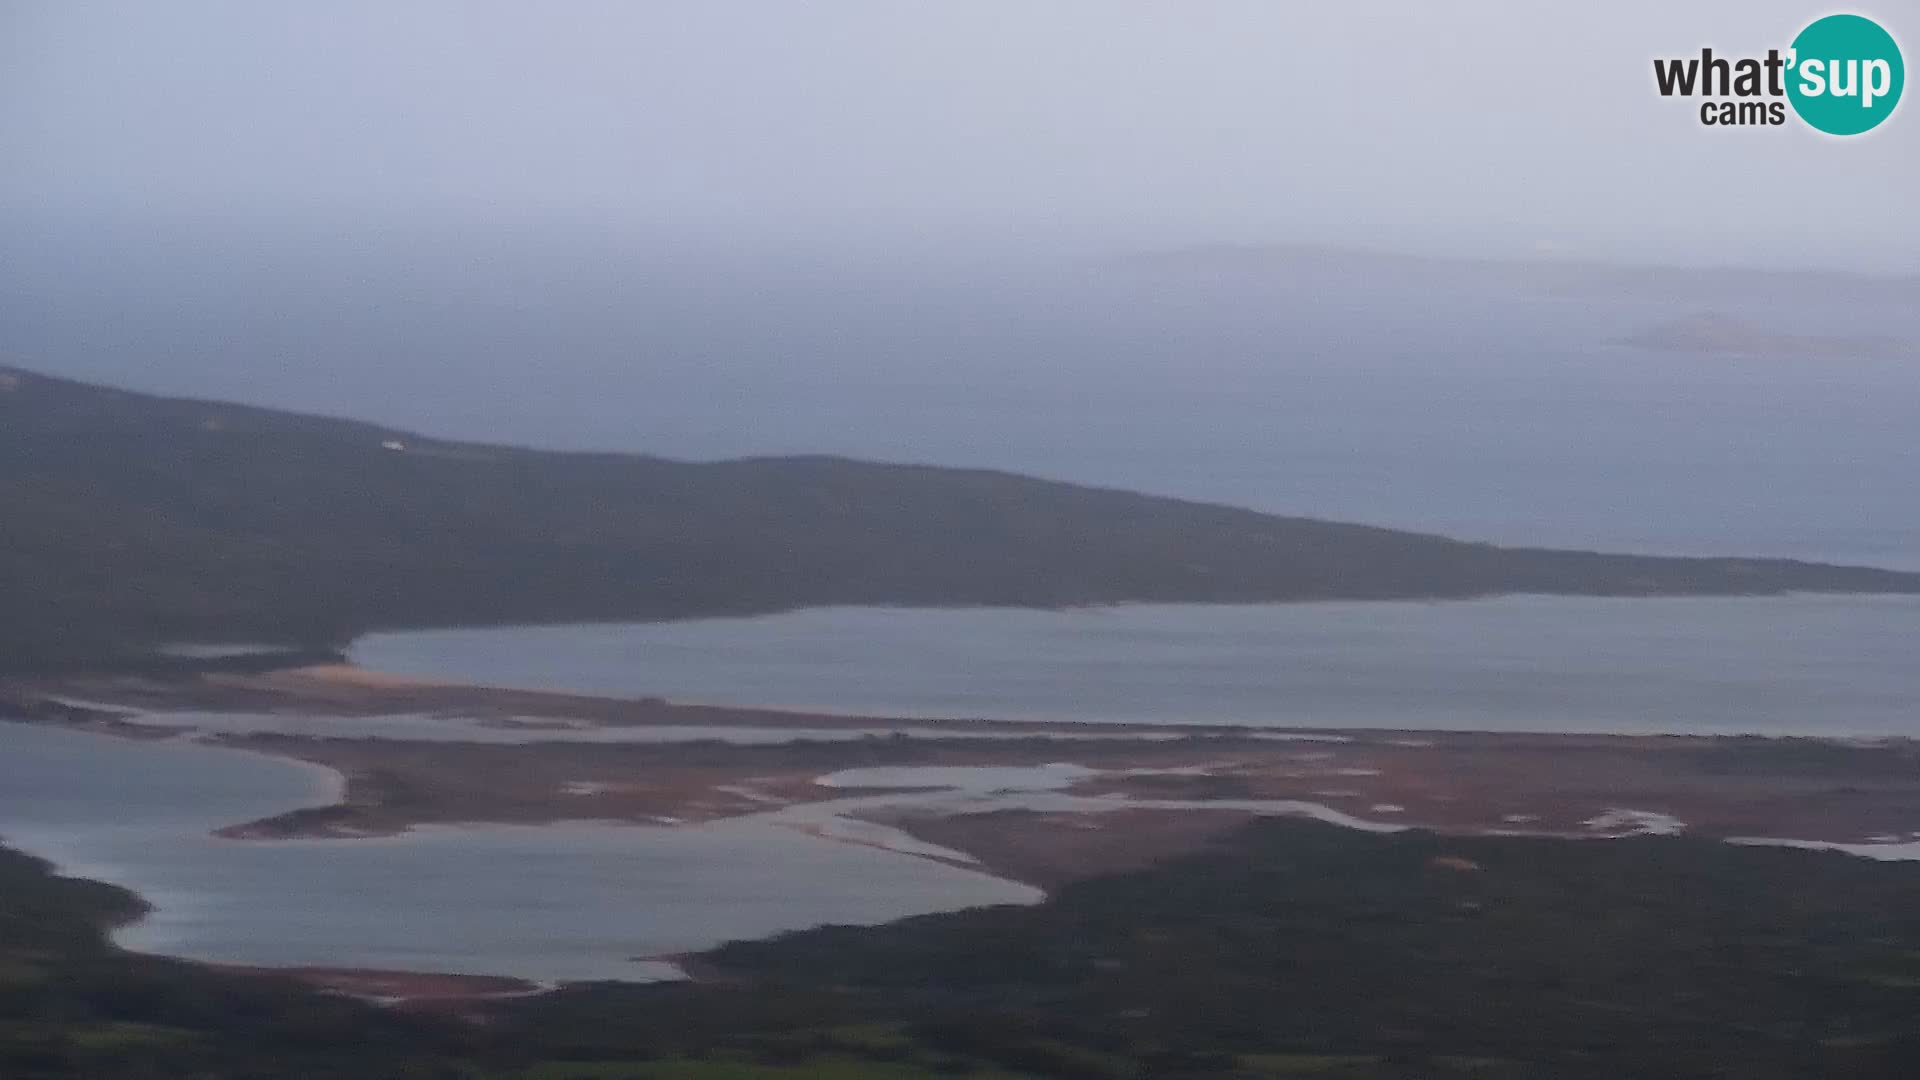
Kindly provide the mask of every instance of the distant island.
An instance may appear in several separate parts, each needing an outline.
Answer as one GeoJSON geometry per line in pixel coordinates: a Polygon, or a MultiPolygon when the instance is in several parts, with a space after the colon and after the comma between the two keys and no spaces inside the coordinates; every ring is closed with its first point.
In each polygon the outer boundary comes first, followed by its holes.
{"type": "Polygon", "coordinates": [[[1330,277],[1374,283],[1386,280],[1451,289],[1466,285],[1512,293],[1574,298],[1636,298],[1709,304],[1785,302],[1813,295],[1845,296],[1851,300],[1907,308],[1920,288],[1920,275],[1910,270],[1871,273],[1834,269],[1788,269],[1725,265],[1695,267],[1577,259],[1544,253],[1532,258],[1421,254],[1360,248],[1280,243],[1222,243],[1145,250],[1107,260],[1108,267],[1169,279],[1190,278],[1242,280],[1286,288],[1317,287],[1330,277]]]}
{"type": "Polygon", "coordinates": [[[554,452],[440,440],[368,424],[227,403],[155,397],[0,367],[0,663],[16,669],[118,662],[172,641],[237,641],[327,648],[374,629],[527,622],[657,619],[766,612],[818,605],[987,605],[1049,607],[1127,602],[1242,602],[1473,597],[1517,593],[1620,596],[1773,594],[1787,592],[1920,593],[1920,574],[1775,559],[1661,557],[1507,547],[975,470],[886,464],[813,456],[690,462],[643,455],[554,452]]]}
{"type": "Polygon", "coordinates": [[[1655,325],[1622,339],[1621,343],[1638,348],[1661,351],[1817,358],[1872,359],[1920,358],[1920,349],[1911,341],[1887,335],[1802,335],[1773,331],[1722,315],[1708,313],[1655,325]]]}

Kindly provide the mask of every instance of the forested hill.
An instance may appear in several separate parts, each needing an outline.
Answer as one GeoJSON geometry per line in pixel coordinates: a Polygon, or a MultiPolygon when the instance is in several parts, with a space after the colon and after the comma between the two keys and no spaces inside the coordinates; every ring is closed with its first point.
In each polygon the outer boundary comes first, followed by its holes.
{"type": "Polygon", "coordinates": [[[527,621],[635,619],[763,611],[818,604],[977,604],[1045,606],[1125,601],[1242,601],[1465,596],[1520,592],[1611,595],[1754,594],[1794,590],[1920,593],[1920,575],[1777,560],[1660,558],[1507,548],[971,470],[877,464],[825,457],[762,458],[696,463],[633,455],[562,453],[441,441],[371,425],[222,403],[158,398],[0,367],[0,664],[14,667],[99,658],[162,640],[186,638],[322,644],[373,628],[527,621]]]}

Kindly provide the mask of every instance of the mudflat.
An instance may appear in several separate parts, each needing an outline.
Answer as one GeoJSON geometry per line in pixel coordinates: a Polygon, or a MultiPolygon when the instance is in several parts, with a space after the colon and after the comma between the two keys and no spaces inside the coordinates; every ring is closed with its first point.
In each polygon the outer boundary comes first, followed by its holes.
{"type": "Polygon", "coordinates": [[[615,821],[660,826],[760,815],[833,839],[976,865],[1043,888],[1204,848],[1223,829],[1253,816],[1302,814],[1368,829],[1426,828],[1453,834],[1603,837],[1655,832],[1856,845],[1891,856],[1920,837],[1920,744],[1905,740],[1372,731],[904,719],[732,708],[435,683],[332,666],[261,674],[15,681],[2,690],[16,715],[132,737],[188,738],[292,758],[337,771],[345,780],[339,802],[230,826],[221,834],[235,839],[388,835],[427,824],[615,821]],[[408,724],[374,738],[350,718],[407,717],[408,724]],[[273,730],[234,721],[249,716],[274,718],[273,730]]]}

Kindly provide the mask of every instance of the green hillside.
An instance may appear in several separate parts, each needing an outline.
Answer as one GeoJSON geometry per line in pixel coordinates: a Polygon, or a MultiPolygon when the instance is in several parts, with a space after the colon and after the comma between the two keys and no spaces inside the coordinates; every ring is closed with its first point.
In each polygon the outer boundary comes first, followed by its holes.
{"type": "Polygon", "coordinates": [[[646,456],[552,452],[440,441],[370,425],[228,404],[154,397],[0,368],[0,659],[17,666],[92,659],[174,638],[327,644],[373,628],[485,623],[654,618],[765,611],[820,604],[1068,605],[1128,601],[1253,601],[1471,596],[1513,592],[1610,595],[1745,594],[1787,591],[1920,592],[1920,575],[1775,560],[1654,558],[1508,548],[979,471],[796,456],[695,463],[646,456]]]}

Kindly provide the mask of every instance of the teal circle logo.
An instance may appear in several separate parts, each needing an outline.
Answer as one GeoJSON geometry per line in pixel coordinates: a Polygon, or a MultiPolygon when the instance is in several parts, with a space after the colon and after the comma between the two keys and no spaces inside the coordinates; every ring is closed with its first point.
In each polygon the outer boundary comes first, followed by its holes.
{"type": "Polygon", "coordinates": [[[1810,126],[1831,135],[1850,136],[1869,131],[1884,121],[1898,104],[1904,85],[1904,63],[1898,46],[1892,36],[1876,22],[1858,15],[1842,14],[1824,17],[1808,25],[1794,40],[1787,94],[1796,113],[1810,126]]]}

